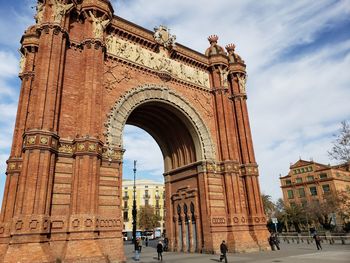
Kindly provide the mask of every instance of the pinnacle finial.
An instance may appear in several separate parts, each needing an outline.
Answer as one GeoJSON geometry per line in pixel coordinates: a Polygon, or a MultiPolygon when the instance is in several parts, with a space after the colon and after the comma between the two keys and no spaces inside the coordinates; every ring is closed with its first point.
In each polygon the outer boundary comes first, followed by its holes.
{"type": "Polygon", "coordinates": [[[234,51],[236,46],[232,43],[229,44],[225,46],[226,50],[230,53],[232,51],[234,51]]]}
{"type": "Polygon", "coordinates": [[[216,43],[218,40],[218,36],[214,34],[215,35],[211,35],[208,37],[208,41],[211,43],[214,43],[212,42],[216,43]]]}

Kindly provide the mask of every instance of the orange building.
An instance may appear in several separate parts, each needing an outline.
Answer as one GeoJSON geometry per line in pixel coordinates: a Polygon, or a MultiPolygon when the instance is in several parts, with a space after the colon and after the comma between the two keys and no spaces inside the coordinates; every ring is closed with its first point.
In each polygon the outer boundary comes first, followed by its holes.
{"type": "Polygon", "coordinates": [[[280,178],[284,202],[288,205],[298,204],[303,206],[310,202],[322,202],[325,194],[344,190],[348,187],[350,187],[350,162],[343,164],[334,166],[321,164],[311,161],[300,160],[291,166],[288,175],[280,178]]]}

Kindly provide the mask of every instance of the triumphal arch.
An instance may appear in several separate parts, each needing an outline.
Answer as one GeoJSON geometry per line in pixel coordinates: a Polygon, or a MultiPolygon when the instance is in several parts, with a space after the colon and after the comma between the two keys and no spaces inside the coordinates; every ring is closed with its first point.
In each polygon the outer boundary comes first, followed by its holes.
{"type": "Polygon", "coordinates": [[[221,241],[226,240],[231,251],[249,251],[267,248],[266,220],[260,195],[257,164],[255,160],[246,101],[246,64],[236,52],[234,44],[228,44],[225,49],[220,46],[216,35],[210,36],[207,50],[202,54],[180,44],[164,25],[150,31],[114,15],[114,11],[109,0],[39,0],[34,25],[26,30],[21,40],[20,78],[22,82],[11,153],[7,163],[6,182],[0,220],[0,262],[121,262],[125,260],[122,236],[123,223],[121,201],[123,146],[122,134],[125,124],[135,125],[149,132],[160,146],[164,158],[166,199],[166,230],[171,250],[189,252],[218,252],[221,241]]]}

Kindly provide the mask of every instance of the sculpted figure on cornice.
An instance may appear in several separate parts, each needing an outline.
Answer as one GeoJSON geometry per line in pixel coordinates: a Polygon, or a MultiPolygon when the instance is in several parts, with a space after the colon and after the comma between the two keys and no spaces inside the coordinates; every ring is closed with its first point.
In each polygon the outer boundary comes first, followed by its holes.
{"type": "Polygon", "coordinates": [[[228,87],[228,75],[229,73],[227,69],[223,69],[220,67],[219,66],[220,75],[221,85],[224,87],[228,87]]]}
{"type": "Polygon", "coordinates": [[[66,12],[74,5],[73,3],[69,4],[65,4],[63,3],[59,0],[51,0],[52,8],[53,12],[52,16],[53,20],[53,22],[58,23],[60,24],[66,12]]]}
{"type": "Polygon", "coordinates": [[[109,22],[109,20],[107,19],[105,20],[101,17],[98,18],[94,16],[94,15],[90,10],[89,12],[90,16],[93,22],[93,31],[95,38],[103,38],[103,33],[105,28],[109,22]]]}
{"type": "Polygon", "coordinates": [[[209,75],[207,72],[196,69],[179,62],[173,60],[168,58],[167,52],[163,50],[158,53],[156,53],[121,39],[114,35],[108,35],[106,39],[107,52],[111,54],[158,71],[166,71],[174,77],[202,86],[209,88],[209,75]]]}
{"type": "Polygon", "coordinates": [[[240,90],[240,92],[245,94],[246,92],[246,76],[242,74],[238,74],[237,76],[240,90]]]}
{"type": "Polygon", "coordinates": [[[21,56],[20,60],[19,65],[20,70],[19,73],[23,73],[25,68],[26,58],[26,56],[21,52],[20,51],[20,56],[21,56]]]}
{"type": "Polygon", "coordinates": [[[36,12],[37,12],[35,16],[34,17],[37,24],[41,24],[43,20],[44,10],[45,12],[45,6],[43,2],[39,2],[39,0],[36,7],[36,12]]]}

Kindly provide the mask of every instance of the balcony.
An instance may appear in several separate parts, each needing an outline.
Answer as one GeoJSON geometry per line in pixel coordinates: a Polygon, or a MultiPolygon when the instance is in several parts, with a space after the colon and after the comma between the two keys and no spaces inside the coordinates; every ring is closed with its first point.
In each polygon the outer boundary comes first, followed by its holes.
{"type": "Polygon", "coordinates": [[[146,199],[150,199],[150,195],[148,194],[146,194],[142,196],[144,197],[142,198],[146,199]]]}
{"type": "Polygon", "coordinates": [[[161,199],[160,198],[160,195],[156,195],[155,198],[157,200],[161,199]]]}
{"type": "Polygon", "coordinates": [[[123,196],[123,200],[128,200],[129,198],[129,196],[123,196]]]}

